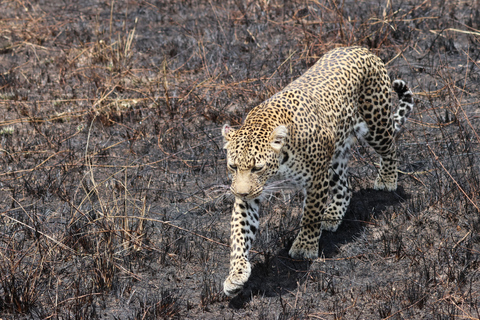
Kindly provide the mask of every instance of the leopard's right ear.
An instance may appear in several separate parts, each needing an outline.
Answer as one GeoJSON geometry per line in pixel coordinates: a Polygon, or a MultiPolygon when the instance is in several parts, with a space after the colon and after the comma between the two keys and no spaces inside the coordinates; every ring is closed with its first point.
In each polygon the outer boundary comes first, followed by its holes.
{"type": "Polygon", "coordinates": [[[231,126],[229,124],[225,124],[222,129],[222,134],[224,138],[224,144],[223,148],[226,149],[228,148],[229,142],[231,138],[231,136],[235,130],[233,130],[231,126]]]}

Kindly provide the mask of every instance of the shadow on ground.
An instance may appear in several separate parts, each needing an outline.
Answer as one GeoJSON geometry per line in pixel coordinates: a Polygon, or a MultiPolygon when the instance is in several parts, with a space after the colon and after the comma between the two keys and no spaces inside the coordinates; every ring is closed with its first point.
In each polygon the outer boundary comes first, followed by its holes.
{"type": "MultiPolygon", "coordinates": [[[[242,292],[230,300],[229,307],[236,309],[243,308],[251,300],[253,296],[262,295],[271,297],[285,294],[294,290],[305,281],[307,272],[309,271],[311,265],[311,261],[303,260],[296,260],[289,257],[287,248],[283,248],[276,254],[272,257],[265,256],[265,262],[259,262],[254,265],[251,275],[242,292]]],[[[360,235],[364,228],[366,223],[368,223],[380,213],[385,211],[388,207],[397,205],[408,198],[403,188],[399,187],[395,192],[380,191],[372,189],[364,189],[353,193],[352,199],[344,221],[340,227],[336,232],[323,232],[320,242],[320,255],[325,258],[333,258],[338,252],[338,247],[343,244],[350,242],[360,235]]]]}
{"type": "Polygon", "coordinates": [[[400,185],[395,192],[380,191],[372,189],[362,189],[353,193],[351,202],[342,224],[336,232],[323,232],[320,242],[320,256],[327,258],[333,258],[338,252],[338,247],[343,244],[351,242],[363,232],[365,225],[370,223],[373,219],[378,218],[379,214],[385,211],[388,207],[395,206],[409,198],[402,187],[400,185]]]}

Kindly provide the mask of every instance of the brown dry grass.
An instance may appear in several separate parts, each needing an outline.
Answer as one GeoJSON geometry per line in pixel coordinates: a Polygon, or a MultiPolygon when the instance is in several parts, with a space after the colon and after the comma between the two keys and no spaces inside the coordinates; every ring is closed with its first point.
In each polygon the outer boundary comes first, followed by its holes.
{"type": "Polygon", "coordinates": [[[479,179],[480,5],[479,1],[412,1],[400,4],[389,1],[136,1],[36,2],[19,0],[0,2],[0,153],[0,319],[164,319],[175,318],[208,319],[242,318],[255,319],[478,319],[480,315],[480,184],[479,179]],[[402,175],[397,193],[383,193],[370,190],[377,160],[363,145],[353,150],[351,177],[354,195],[346,220],[338,232],[322,236],[322,258],[312,263],[290,260],[285,254],[298,228],[301,196],[289,190],[275,193],[263,205],[261,226],[252,256],[255,268],[243,294],[228,301],[220,288],[228,270],[228,225],[232,198],[223,193],[227,180],[219,129],[225,121],[238,126],[248,111],[300,75],[328,49],[348,45],[363,45],[382,57],[394,78],[404,78],[415,91],[416,109],[399,143],[402,175]]]}

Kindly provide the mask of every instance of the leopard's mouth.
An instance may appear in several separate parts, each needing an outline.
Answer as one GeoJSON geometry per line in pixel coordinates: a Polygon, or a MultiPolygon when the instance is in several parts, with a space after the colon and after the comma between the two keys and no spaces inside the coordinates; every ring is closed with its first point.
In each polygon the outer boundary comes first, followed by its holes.
{"type": "Polygon", "coordinates": [[[233,194],[237,197],[245,201],[248,201],[256,199],[260,197],[263,191],[263,187],[255,189],[256,190],[251,191],[248,193],[240,193],[236,192],[234,188],[232,186],[230,189],[233,194]]]}

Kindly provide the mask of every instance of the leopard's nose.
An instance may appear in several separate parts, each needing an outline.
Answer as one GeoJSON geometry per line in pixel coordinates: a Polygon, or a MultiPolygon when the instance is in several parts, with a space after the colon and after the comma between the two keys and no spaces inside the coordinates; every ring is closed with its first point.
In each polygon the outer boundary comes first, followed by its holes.
{"type": "Polygon", "coordinates": [[[247,195],[248,197],[248,193],[237,193],[238,196],[242,198],[246,197],[247,195]]]}

